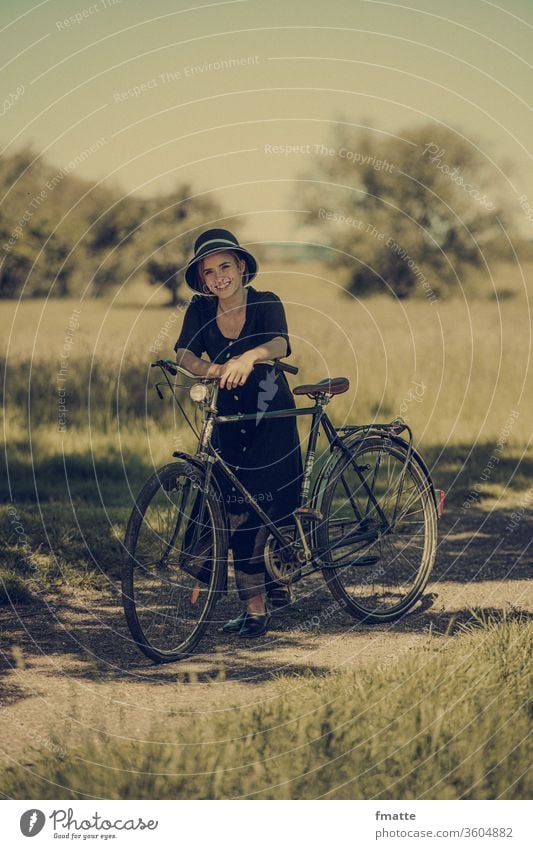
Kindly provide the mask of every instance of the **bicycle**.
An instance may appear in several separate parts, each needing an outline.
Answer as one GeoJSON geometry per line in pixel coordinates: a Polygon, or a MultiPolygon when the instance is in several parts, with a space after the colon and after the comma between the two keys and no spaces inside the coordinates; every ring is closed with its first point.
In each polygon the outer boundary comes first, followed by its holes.
{"type": "MultiPolygon", "coordinates": [[[[218,475],[225,475],[269,532],[264,547],[265,570],[274,581],[289,586],[314,573],[321,573],[340,609],[369,624],[392,622],[408,613],[422,596],[435,560],[438,521],[444,508],[444,492],[435,488],[425,462],[412,444],[412,431],[401,417],[390,422],[335,427],[324,409],[334,396],[348,391],[349,379],[340,377],[294,387],[293,395],[310,397],[314,406],[262,412],[263,417],[312,416],[301,485],[300,505],[283,524],[274,523],[228,467],[212,443],[213,427],[255,418],[255,414],[218,415],[219,378],[198,377],[170,360],[158,360],[150,365],[161,369],[165,379],[154,386],[162,400],[162,386],[168,386],[183,415],[199,439],[195,455],[173,451],[174,461],[160,468],[144,484],[133,508],[125,533],[122,578],[122,598],[127,623],[137,647],[154,662],[175,661],[188,657],[213,621],[217,602],[226,591],[230,531],[218,475]],[[180,374],[194,380],[189,393],[203,417],[199,434],[193,426],[175,392],[182,384],[172,383],[169,377],[180,374]],[[328,453],[311,486],[319,428],[329,441],[328,453]]],[[[298,368],[276,359],[256,363],[297,375],[298,368]]]]}

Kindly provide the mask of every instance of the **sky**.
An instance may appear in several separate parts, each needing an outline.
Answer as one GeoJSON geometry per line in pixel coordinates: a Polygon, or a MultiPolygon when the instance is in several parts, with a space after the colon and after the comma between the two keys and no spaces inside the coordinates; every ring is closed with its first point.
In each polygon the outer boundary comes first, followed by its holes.
{"type": "Polygon", "coordinates": [[[533,223],[526,221],[527,203],[533,208],[532,123],[533,0],[471,0],[383,2],[379,0],[220,0],[213,2],[162,0],[0,0],[0,28],[3,46],[0,146],[4,153],[29,143],[59,169],[145,196],[166,192],[184,180],[219,201],[231,216],[245,216],[247,238],[281,240],[294,238],[294,179],[307,168],[315,145],[330,145],[336,121],[372,126],[377,138],[384,133],[395,135],[422,122],[434,121],[454,129],[480,147],[481,153],[501,166],[525,234],[533,235],[533,223]],[[286,145],[299,147],[287,154],[286,145]]]}

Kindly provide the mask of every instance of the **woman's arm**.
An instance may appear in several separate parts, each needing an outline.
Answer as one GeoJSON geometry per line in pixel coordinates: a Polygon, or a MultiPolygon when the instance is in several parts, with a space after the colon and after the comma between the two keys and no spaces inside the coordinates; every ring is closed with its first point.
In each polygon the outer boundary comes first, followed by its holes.
{"type": "Polygon", "coordinates": [[[287,344],[285,338],[278,336],[261,345],[247,351],[241,355],[233,358],[223,365],[221,374],[220,387],[223,388],[233,389],[240,385],[244,385],[256,362],[271,359],[284,357],[287,353],[287,344]]]}
{"type": "Polygon", "coordinates": [[[213,364],[197,356],[191,351],[185,348],[178,348],[176,351],[176,360],[177,364],[198,376],[216,376],[212,371],[209,375],[209,371],[213,364]]]}
{"type": "Polygon", "coordinates": [[[221,378],[219,387],[231,389],[244,384],[252,370],[255,363],[264,360],[284,357],[287,353],[287,343],[283,337],[279,336],[263,344],[247,351],[223,364],[210,363],[197,356],[189,350],[180,348],[176,350],[176,363],[194,374],[200,376],[217,376],[221,378]]]}
{"type": "Polygon", "coordinates": [[[244,353],[240,358],[246,357],[252,361],[252,365],[259,361],[278,358],[284,358],[287,354],[287,344],[285,339],[278,335],[271,340],[244,353]]]}

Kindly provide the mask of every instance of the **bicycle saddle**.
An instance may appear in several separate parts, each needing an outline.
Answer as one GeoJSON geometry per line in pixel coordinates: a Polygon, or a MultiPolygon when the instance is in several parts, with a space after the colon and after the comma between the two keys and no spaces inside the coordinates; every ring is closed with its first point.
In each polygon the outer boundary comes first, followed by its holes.
{"type": "Polygon", "coordinates": [[[336,377],[334,378],[327,378],[312,384],[305,384],[295,387],[292,391],[294,395],[316,395],[322,393],[333,395],[341,394],[345,392],[349,389],[349,379],[345,377],[336,377]]]}

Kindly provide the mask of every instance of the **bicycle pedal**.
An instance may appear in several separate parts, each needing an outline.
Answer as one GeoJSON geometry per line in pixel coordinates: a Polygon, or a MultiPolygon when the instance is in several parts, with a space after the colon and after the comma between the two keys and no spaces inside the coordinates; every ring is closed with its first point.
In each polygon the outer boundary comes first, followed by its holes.
{"type": "Polygon", "coordinates": [[[294,510],[292,515],[296,518],[297,517],[300,519],[310,519],[318,521],[323,521],[323,515],[320,511],[309,508],[302,507],[294,510]]]}

